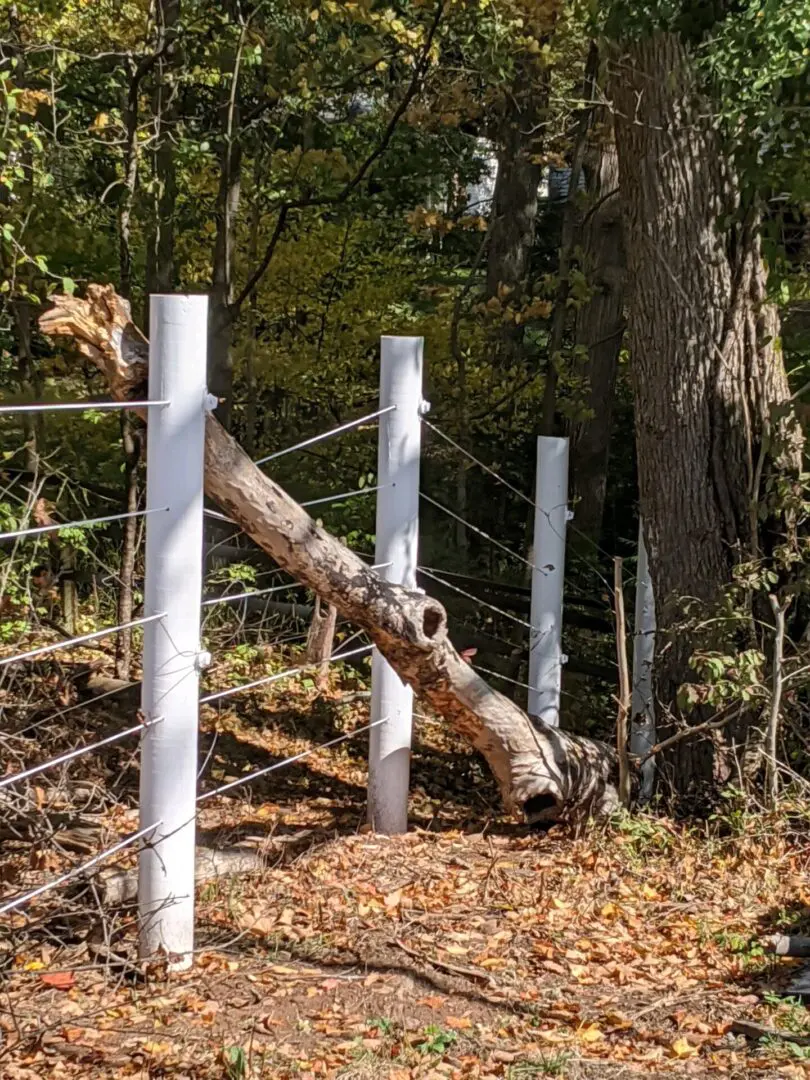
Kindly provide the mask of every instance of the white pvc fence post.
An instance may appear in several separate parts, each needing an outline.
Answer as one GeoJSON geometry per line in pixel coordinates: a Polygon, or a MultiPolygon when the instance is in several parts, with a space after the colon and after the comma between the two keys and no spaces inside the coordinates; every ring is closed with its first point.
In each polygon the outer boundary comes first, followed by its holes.
{"type": "MultiPolygon", "coordinates": [[[[421,414],[426,408],[422,398],[423,338],[383,336],[381,342],[380,408],[397,407],[379,418],[379,425],[377,499],[375,564],[388,564],[378,572],[387,581],[416,589],[421,441],[421,414]]],[[[407,831],[413,693],[375,648],[372,659],[371,721],[388,720],[370,731],[368,820],[376,832],[391,835],[407,831]]]]}
{"type": "Polygon", "coordinates": [[[563,590],[566,534],[569,442],[567,438],[540,436],[537,442],[537,454],[532,585],[531,594],[528,713],[551,726],[559,726],[562,667],[566,660],[562,651],[563,590]]]}
{"type": "MultiPolygon", "coordinates": [[[[640,756],[648,752],[655,743],[656,733],[653,700],[652,673],[655,649],[655,632],[656,628],[654,598],[648,562],[648,555],[643,535],[643,522],[639,521],[637,572],[635,606],[630,748],[631,753],[640,756]]],[[[648,801],[652,796],[656,761],[652,757],[641,768],[640,801],[648,801]]]]}
{"type": "Polygon", "coordinates": [[[207,296],[162,295],[150,298],[149,399],[170,401],[170,405],[150,410],[147,438],[147,509],[169,508],[146,517],[145,614],[165,613],[163,618],[144,628],[142,708],[148,720],[163,717],[163,721],[145,731],[142,742],[140,797],[140,827],[156,826],[139,858],[140,950],[144,959],[159,952],[169,956],[171,966],[180,969],[191,966],[194,941],[195,824],[197,773],[199,671],[205,660],[200,643],[203,530],[203,459],[206,404],[207,296]]]}

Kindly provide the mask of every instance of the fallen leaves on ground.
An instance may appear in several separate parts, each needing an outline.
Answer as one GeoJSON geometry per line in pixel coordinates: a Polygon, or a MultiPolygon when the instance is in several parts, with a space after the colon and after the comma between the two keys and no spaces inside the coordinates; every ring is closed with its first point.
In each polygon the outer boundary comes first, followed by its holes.
{"type": "MultiPolygon", "coordinates": [[[[483,818],[474,757],[438,724],[420,727],[414,763],[413,817],[422,827],[391,839],[362,832],[366,742],[358,740],[269,776],[254,788],[203,803],[199,832],[261,847],[269,858],[266,872],[203,885],[198,896],[198,957],[191,973],[152,972],[147,983],[123,970],[91,962],[78,921],[71,930],[53,896],[31,908],[32,922],[12,922],[16,953],[7,957],[0,1013],[0,1074],[4,1077],[94,1077],[287,1078],[514,1080],[545,1075],[586,1076],[803,1076],[810,1056],[781,1045],[760,1046],[730,1032],[731,1021],[744,1016],[791,1029],[804,1023],[803,1010],[767,997],[794,962],[763,957],[756,936],[780,929],[806,905],[808,848],[774,819],[731,820],[707,839],[697,828],[641,817],[573,839],[564,829],[534,837],[498,818],[483,818]]],[[[214,758],[226,778],[322,741],[362,720],[342,709],[292,711],[290,695],[205,720],[220,735],[214,758]]],[[[106,818],[108,828],[131,827],[132,813],[118,806],[106,818]]],[[[134,948],[134,928],[129,920],[115,946],[134,948]]]]}

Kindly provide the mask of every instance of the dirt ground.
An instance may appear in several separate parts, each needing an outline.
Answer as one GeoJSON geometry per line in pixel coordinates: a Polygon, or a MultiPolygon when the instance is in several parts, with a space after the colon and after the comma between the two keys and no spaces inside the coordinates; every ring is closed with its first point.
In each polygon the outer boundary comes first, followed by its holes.
{"type": "MultiPolygon", "coordinates": [[[[499,817],[496,794],[479,760],[435,721],[420,721],[413,767],[412,832],[391,840],[364,831],[366,736],[313,756],[201,805],[199,840],[207,845],[239,845],[262,853],[266,869],[202,884],[198,892],[198,945],[194,970],[177,975],[136,965],[133,910],[104,910],[90,884],[54,892],[0,924],[0,1078],[31,1080],[42,1077],[293,1078],[337,1077],[358,1080],[658,1076],[801,1077],[810,1072],[810,1049],[799,1042],[753,1038],[731,1030],[742,1019],[800,1035],[810,1031],[803,1004],[778,997],[797,962],[764,956],[760,936],[802,927],[809,906],[808,842],[802,813],[772,819],[730,811],[710,822],[687,824],[640,816],[575,837],[562,829],[537,837],[499,817]]],[[[239,698],[232,709],[207,713],[200,754],[207,788],[323,742],[364,722],[365,699],[350,696],[357,683],[318,699],[313,688],[239,698]]],[[[89,764],[27,793],[45,818],[75,790],[94,787],[99,847],[137,827],[135,755],[116,745],[89,764]]],[[[55,841],[4,840],[0,860],[4,895],[31,887],[83,859],[55,841]]],[[[98,706],[71,716],[70,742],[83,727],[103,736],[109,725],[132,723],[98,706]]]]}

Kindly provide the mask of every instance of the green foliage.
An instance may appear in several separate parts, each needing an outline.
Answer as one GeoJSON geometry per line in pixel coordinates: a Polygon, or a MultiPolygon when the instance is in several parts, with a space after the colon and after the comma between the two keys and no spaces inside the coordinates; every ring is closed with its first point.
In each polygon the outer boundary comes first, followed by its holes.
{"type": "Polygon", "coordinates": [[[224,1049],[222,1054],[226,1080],[244,1080],[248,1075],[248,1068],[249,1068],[247,1055],[242,1047],[232,1046],[224,1049]]]}
{"type": "Polygon", "coordinates": [[[433,1025],[424,1028],[424,1040],[416,1046],[422,1054],[441,1056],[445,1054],[459,1038],[456,1032],[433,1025]]]}
{"type": "Polygon", "coordinates": [[[511,1065],[507,1074],[509,1080],[528,1080],[539,1077],[566,1077],[573,1056],[571,1052],[561,1050],[552,1053],[539,1055],[528,1060],[511,1065]]]}

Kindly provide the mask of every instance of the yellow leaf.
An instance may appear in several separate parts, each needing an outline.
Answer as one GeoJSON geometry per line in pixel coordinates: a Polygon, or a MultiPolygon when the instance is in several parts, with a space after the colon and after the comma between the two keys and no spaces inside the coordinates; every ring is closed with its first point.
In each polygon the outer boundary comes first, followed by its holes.
{"type": "Polygon", "coordinates": [[[383,901],[386,909],[392,910],[400,905],[402,898],[402,890],[399,889],[383,897],[383,901]]]}
{"type": "Polygon", "coordinates": [[[320,16],[320,12],[317,8],[311,10],[309,14],[309,19],[314,22],[317,22],[320,16]]]}
{"type": "Polygon", "coordinates": [[[463,956],[467,955],[469,951],[467,948],[456,945],[449,945],[444,948],[445,952],[451,955],[458,956],[463,956]]]}
{"type": "Polygon", "coordinates": [[[552,906],[559,910],[566,910],[569,906],[566,902],[556,897],[552,898],[552,906]]]}
{"type": "Polygon", "coordinates": [[[445,1024],[449,1027],[461,1030],[466,1030],[472,1028],[472,1022],[470,1018],[466,1017],[445,1016],[445,1024]]]}
{"type": "Polygon", "coordinates": [[[44,969],[46,965],[41,961],[34,960],[29,962],[24,965],[24,970],[29,971],[38,971],[44,969]]]}
{"type": "Polygon", "coordinates": [[[600,1041],[604,1038],[603,1032],[595,1025],[590,1025],[581,1029],[577,1033],[579,1039],[584,1042],[589,1043],[600,1041]]]}
{"type": "Polygon", "coordinates": [[[671,1045],[670,1049],[673,1056],[680,1059],[692,1057],[699,1053],[699,1048],[693,1045],[685,1038],[679,1036],[671,1045]]]}
{"type": "Polygon", "coordinates": [[[157,1055],[165,1053],[170,1049],[170,1044],[152,1041],[148,1041],[142,1044],[141,1048],[146,1054],[157,1055]]]}
{"type": "Polygon", "coordinates": [[[601,908],[600,913],[601,916],[606,918],[615,917],[618,913],[619,910],[616,905],[611,902],[608,902],[601,908]]]}
{"type": "Polygon", "coordinates": [[[109,115],[104,112],[97,114],[91,125],[92,129],[99,131],[105,129],[109,123],[109,115]]]}

